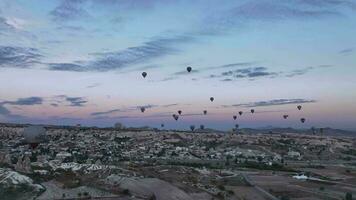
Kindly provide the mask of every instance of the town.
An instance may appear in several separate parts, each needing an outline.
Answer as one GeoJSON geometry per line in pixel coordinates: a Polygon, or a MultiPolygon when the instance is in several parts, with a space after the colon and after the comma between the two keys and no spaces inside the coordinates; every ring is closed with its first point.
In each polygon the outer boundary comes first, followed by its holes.
{"type": "Polygon", "coordinates": [[[356,141],[354,137],[346,136],[334,136],[315,134],[305,134],[289,132],[282,133],[264,132],[253,134],[244,129],[227,132],[197,130],[191,131],[164,130],[145,128],[126,128],[119,124],[112,128],[96,128],[76,126],[71,127],[51,126],[41,127],[35,131],[43,130],[43,138],[35,145],[27,143],[24,135],[29,125],[1,124],[0,133],[0,195],[6,199],[138,199],[170,199],[174,200],[185,199],[289,199],[350,199],[356,192],[356,141]]]}

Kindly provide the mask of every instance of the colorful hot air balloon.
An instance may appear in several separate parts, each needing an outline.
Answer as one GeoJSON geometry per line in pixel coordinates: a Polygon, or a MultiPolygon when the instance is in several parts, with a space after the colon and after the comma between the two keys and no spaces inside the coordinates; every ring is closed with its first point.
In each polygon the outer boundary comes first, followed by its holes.
{"type": "Polygon", "coordinates": [[[187,71],[190,72],[192,71],[192,67],[187,67],[187,71]]]}
{"type": "Polygon", "coordinates": [[[210,101],[213,102],[214,101],[214,97],[210,97],[210,101]]]}
{"type": "Polygon", "coordinates": [[[283,115],[283,118],[286,119],[288,118],[288,115],[283,115]]]}
{"type": "Polygon", "coordinates": [[[240,116],[244,113],[241,111],[238,112],[240,116]]]}
{"type": "Polygon", "coordinates": [[[178,110],[178,114],[181,115],[182,113],[182,111],[180,110],[178,110]]]}
{"type": "Polygon", "coordinates": [[[143,79],[144,78],[148,75],[147,74],[146,72],[142,72],[143,79]]]}
{"type": "Polygon", "coordinates": [[[252,115],[255,111],[254,109],[251,109],[251,110],[252,115]]]}
{"type": "Polygon", "coordinates": [[[194,131],[195,127],[196,126],[192,125],[190,127],[191,131],[194,131]]]}
{"type": "Polygon", "coordinates": [[[203,113],[205,116],[207,114],[207,110],[204,110],[203,113]]]}
{"type": "Polygon", "coordinates": [[[203,130],[204,130],[205,126],[204,125],[200,125],[200,129],[203,130]]]}
{"type": "Polygon", "coordinates": [[[163,122],[161,125],[162,129],[164,126],[163,122]]]}
{"type": "Polygon", "coordinates": [[[301,104],[300,106],[299,104],[297,107],[298,110],[301,110],[302,108],[301,104]]]}
{"type": "Polygon", "coordinates": [[[235,124],[235,128],[238,129],[239,127],[239,125],[237,124],[235,124]]]}
{"type": "Polygon", "coordinates": [[[237,118],[236,114],[235,116],[234,114],[233,119],[236,120],[237,118]]]}

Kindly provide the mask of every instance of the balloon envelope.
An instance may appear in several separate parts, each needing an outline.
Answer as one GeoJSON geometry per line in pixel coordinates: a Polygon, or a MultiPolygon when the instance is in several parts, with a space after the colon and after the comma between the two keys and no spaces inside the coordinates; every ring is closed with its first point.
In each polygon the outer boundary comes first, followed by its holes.
{"type": "Polygon", "coordinates": [[[174,114],[172,115],[175,120],[177,121],[179,117],[178,115],[174,114]]]}
{"type": "Polygon", "coordinates": [[[145,78],[147,75],[147,73],[146,72],[142,72],[142,76],[145,78]]]}
{"type": "Polygon", "coordinates": [[[214,101],[214,97],[210,97],[210,101],[213,102],[214,101]]]}
{"type": "Polygon", "coordinates": [[[236,114],[235,116],[234,114],[233,119],[236,120],[237,118],[236,114]]]}
{"type": "Polygon", "coordinates": [[[195,128],[195,126],[193,125],[191,125],[190,128],[193,132],[195,128]]]}
{"type": "Polygon", "coordinates": [[[42,126],[27,126],[29,127],[25,127],[23,131],[23,135],[26,143],[35,144],[37,144],[45,141],[46,137],[46,129],[42,126]]]}
{"type": "Polygon", "coordinates": [[[238,112],[240,116],[244,113],[241,111],[238,112]]]}
{"type": "Polygon", "coordinates": [[[192,68],[191,67],[187,67],[187,71],[190,72],[192,71],[192,68]]]}

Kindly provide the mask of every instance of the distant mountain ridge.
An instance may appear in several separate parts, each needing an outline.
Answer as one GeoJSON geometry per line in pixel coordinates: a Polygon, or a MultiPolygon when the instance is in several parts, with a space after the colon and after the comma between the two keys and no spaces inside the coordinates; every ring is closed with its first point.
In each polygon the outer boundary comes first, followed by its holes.
{"type": "MultiPolygon", "coordinates": [[[[356,131],[352,131],[332,128],[328,127],[324,128],[322,133],[320,132],[320,128],[315,127],[315,134],[311,128],[307,129],[297,129],[290,127],[285,128],[277,127],[262,127],[260,128],[244,128],[238,129],[237,133],[250,134],[274,134],[291,133],[295,133],[311,135],[335,136],[347,136],[356,137],[356,131]]],[[[105,127],[101,128],[97,127],[89,127],[81,126],[83,127],[60,125],[41,125],[47,128],[51,128],[58,129],[62,128],[67,129],[81,129],[85,130],[89,129],[116,130],[116,128],[110,127],[105,127]]],[[[143,127],[127,127],[120,130],[135,131],[168,131],[187,132],[191,132],[188,130],[163,129],[154,128],[147,126],[143,127]]],[[[208,128],[202,129],[197,129],[193,132],[202,133],[229,133],[232,131],[225,131],[208,128]]],[[[32,124],[27,124],[5,123],[0,123],[0,128],[1,126],[16,127],[24,127],[32,124]]]]}

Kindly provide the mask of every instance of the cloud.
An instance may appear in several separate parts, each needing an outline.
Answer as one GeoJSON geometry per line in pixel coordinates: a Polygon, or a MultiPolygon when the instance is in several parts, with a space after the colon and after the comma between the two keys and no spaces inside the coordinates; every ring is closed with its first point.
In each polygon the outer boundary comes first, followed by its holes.
{"type": "Polygon", "coordinates": [[[11,114],[13,113],[8,109],[4,106],[6,105],[17,106],[24,106],[39,105],[43,104],[43,98],[39,97],[27,97],[25,98],[20,98],[16,100],[12,101],[6,101],[0,102],[0,115],[6,116],[7,119],[23,119],[27,118],[24,116],[11,114]]]}
{"type": "Polygon", "coordinates": [[[172,54],[179,52],[173,46],[178,43],[185,43],[193,41],[193,38],[189,36],[175,36],[177,37],[165,38],[160,38],[154,39],[139,46],[133,47],[128,48],[122,51],[117,52],[101,53],[98,54],[99,58],[90,65],[92,70],[103,71],[108,71],[113,69],[117,69],[126,67],[130,65],[148,62],[152,59],[172,54]]]}
{"type": "Polygon", "coordinates": [[[333,10],[309,9],[302,6],[298,6],[297,4],[293,3],[286,3],[280,2],[278,3],[271,1],[258,0],[260,1],[251,1],[236,8],[231,11],[234,16],[241,19],[266,20],[276,20],[291,19],[295,18],[304,19],[317,18],[329,16],[334,16],[341,15],[337,11],[333,10]]]}
{"type": "Polygon", "coordinates": [[[272,72],[268,72],[266,67],[250,67],[246,68],[240,69],[226,71],[221,73],[220,75],[215,75],[213,74],[208,77],[210,78],[229,77],[222,80],[223,81],[231,81],[234,79],[248,78],[267,77],[274,77],[278,75],[280,73],[272,72]]]}
{"type": "Polygon", "coordinates": [[[348,9],[355,10],[356,8],[355,3],[345,0],[290,0],[286,1],[280,0],[249,0],[241,2],[237,0],[235,4],[229,6],[228,9],[221,9],[209,15],[202,21],[201,30],[202,34],[214,35],[223,34],[234,28],[244,28],[252,22],[264,22],[268,21],[271,22],[291,20],[320,20],[332,17],[341,17],[347,14],[344,10],[348,9]]]}
{"type": "Polygon", "coordinates": [[[264,101],[252,102],[240,104],[227,105],[223,105],[223,107],[260,107],[275,106],[293,104],[298,104],[311,103],[315,103],[316,101],[316,100],[298,99],[273,99],[275,100],[264,101]]]}
{"type": "Polygon", "coordinates": [[[48,64],[49,70],[58,71],[68,71],[81,72],[86,71],[86,67],[85,67],[81,65],[70,63],[50,63],[48,64]]]}
{"type": "Polygon", "coordinates": [[[290,72],[285,75],[287,77],[291,77],[303,75],[307,73],[313,69],[313,67],[306,67],[306,68],[294,70],[290,72]]]}
{"type": "Polygon", "coordinates": [[[70,105],[69,106],[77,107],[81,107],[89,101],[86,100],[82,97],[66,97],[66,101],[70,102],[70,105]]]}
{"type": "Polygon", "coordinates": [[[64,103],[69,103],[68,107],[69,106],[76,107],[81,107],[85,105],[88,101],[83,97],[72,97],[65,95],[59,95],[52,97],[52,101],[56,101],[50,105],[57,107],[59,104],[64,103]],[[57,105],[52,105],[52,104],[56,104],[57,105]]]}
{"type": "Polygon", "coordinates": [[[339,50],[339,54],[349,54],[353,52],[354,50],[354,48],[346,48],[348,49],[344,49],[340,51],[339,50]]]}
{"type": "Polygon", "coordinates": [[[4,107],[2,103],[0,103],[0,115],[5,115],[5,116],[10,114],[11,113],[8,109],[4,107]]]}
{"type": "MultiPolygon", "coordinates": [[[[206,67],[204,68],[194,69],[194,67],[190,73],[199,73],[212,70],[227,68],[233,68],[238,67],[238,68],[246,66],[249,66],[256,63],[257,62],[235,62],[237,63],[232,63],[216,66],[206,67]]],[[[185,70],[181,70],[183,71],[176,72],[172,75],[177,75],[175,76],[190,74],[185,70]]],[[[210,78],[217,77],[218,76],[212,75],[213,77],[210,78]]]]}
{"type": "Polygon", "coordinates": [[[39,105],[43,103],[43,98],[39,97],[28,97],[26,98],[20,98],[15,101],[6,101],[2,102],[3,106],[4,104],[13,105],[21,105],[19,106],[28,105],[39,105]]]}
{"type": "Polygon", "coordinates": [[[139,46],[131,47],[121,51],[117,51],[101,53],[97,53],[93,54],[97,58],[82,65],[71,63],[51,63],[48,65],[50,70],[69,71],[83,72],[84,71],[95,71],[104,72],[113,70],[118,69],[122,69],[136,64],[145,63],[149,62],[150,60],[179,52],[174,46],[178,44],[186,43],[194,41],[193,37],[182,35],[184,36],[166,37],[162,37],[154,39],[150,41],[146,42],[139,46]]]}
{"type": "Polygon", "coordinates": [[[96,112],[90,114],[93,116],[106,115],[114,113],[120,112],[123,110],[119,109],[115,109],[111,110],[102,112],[96,112]]]}
{"type": "Polygon", "coordinates": [[[13,17],[1,17],[0,15],[0,31],[3,30],[18,30],[20,31],[24,29],[24,25],[26,24],[26,21],[22,19],[13,17]]]}
{"type": "Polygon", "coordinates": [[[109,115],[114,113],[125,112],[136,111],[143,107],[146,109],[158,107],[163,107],[165,108],[178,106],[179,104],[177,103],[173,103],[175,104],[156,105],[148,104],[149,105],[133,106],[125,107],[118,109],[114,109],[106,111],[100,112],[96,112],[89,114],[92,116],[98,116],[109,115]]]}
{"type": "Polygon", "coordinates": [[[175,104],[168,104],[160,106],[162,107],[166,107],[164,108],[170,107],[174,107],[180,105],[177,103],[173,103],[175,104]]]}
{"type": "Polygon", "coordinates": [[[97,87],[101,85],[100,83],[96,83],[86,86],[86,88],[93,88],[97,87]]]}
{"type": "Polygon", "coordinates": [[[195,69],[194,69],[193,68],[191,72],[186,71],[188,70],[184,70],[177,72],[175,72],[174,75],[185,75],[191,73],[197,73],[200,71],[195,69]]]}
{"type": "Polygon", "coordinates": [[[88,17],[90,16],[88,12],[83,8],[83,3],[85,3],[85,0],[62,0],[58,6],[53,9],[50,13],[50,14],[53,18],[53,20],[58,22],[62,22],[79,19],[83,17],[88,17]]]}
{"type": "Polygon", "coordinates": [[[33,48],[20,47],[6,46],[0,46],[0,67],[11,67],[22,68],[26,68],[36,63],[39,63],[42,56],[39,53],[37,49],[33,48]]]}

